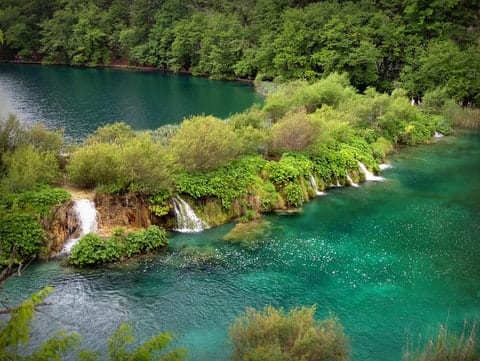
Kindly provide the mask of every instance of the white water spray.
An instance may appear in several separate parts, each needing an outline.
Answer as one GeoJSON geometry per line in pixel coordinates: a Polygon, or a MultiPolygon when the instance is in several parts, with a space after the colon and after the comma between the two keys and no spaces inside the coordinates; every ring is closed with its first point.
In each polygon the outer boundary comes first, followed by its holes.
{"type": "Polygon", "coordinates": [[[380,171],[381,169],[382,171],[388,169],[392,168],[394,167],[390,164],[386,163],[381,163],[383,164],[379,164],[380,171]]]}
{"type": "Polygon", "coordinates": [[[76,201],[73,208],[75,212],[80,229],[80,237],[68,239],[61,252],[62,253],[70,253],[73,247],[83,235],[90,233],[96,232],[97,228],[97,213],[94,202],[88,199],[81,199],[76,201]]]}
{"type": "Polygon", "coordinates": [[[203,231],[205,227],[203,222],[195,213],[188,203],[179,197],[173,198],[174,210],[176,216],[177,228],[175,228],[176,231],[184,233],[192,233],[199,232],[203,231]]]}
{"type": "Polygon", "coordinates": [[[376,176],[368,170],[364,164],[360,162],[358,162],[359,167],[361,172],[364,173],[366,182],[367,181],[383,181],[384,179],[384,178],[380,176],[376,176]]]}
{"type": "Polygon", "coordinates": [[[318,190],[318,187],[314,177],[312,176],[314,175],[310,175],[309,180],[310,178],[310,183],[312,187],[315,191],[317,195],[317,196],[324,195],[325,195],[325,193],[321,191],[318,190]]]}
{"type": "Polygon", "coordinates": [[[356,183],[354,183],[350,176],[347,173],[346,178],[347,180],[352,187],[358,187],[360,186],[356,183]]]}
{"type": "Polygon", "coordinates": [[[436,131],[434,133],[434,137],[437,138],[441,138],[445,136],[441,133],[436,131]]]}

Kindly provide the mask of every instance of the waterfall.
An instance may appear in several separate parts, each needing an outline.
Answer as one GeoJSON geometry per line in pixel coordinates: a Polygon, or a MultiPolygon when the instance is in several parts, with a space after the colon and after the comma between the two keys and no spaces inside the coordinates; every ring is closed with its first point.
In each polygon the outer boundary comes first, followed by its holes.
{"type": "Polygon", "coordinates": [[[97,213],[94,202],[88,199],[82,199],[75,201],[73,208],[80,228],[80,236],[75,238],[70,238],[64,246],[61,253],[70,253],[73,247],[84,234],[96,232],[97,228],[97,213]]]}
{"type": "Polygon", "coordinates": [[[363,163],[359,162],[358,163],[359,167],[362,173],[364,173],[366,182],[367,181],[383,181],[384,179],[384,178],[380,176],[376,176],[369,171],[363,163]]]}
{"type": "Polygon", "coordinates": [[[359,187],[360,186],[356,183],[354,183],[350,176],[347,173],[346,178],[347,180],[351,186],[355,187],[359,187]]]}
{"type": "Polygon", "coordinates": [[[309,180],[310,178],[310,183],[312,187],[315,191],[318,197],[320,195],[325,195],[325,193],[321,191],[318,190],[318,187],[314,177],[312,176],[314,175],[310,175],[309,180]]]}
{"type": "Polygon", "coordinates": [[[175,228],[176,231],[184,233],[188,233],[201,232],[204,228],[204,224],[202,220],[198,217],[196,215],[193,210],[188,203],[178,196],[173,198],[174,210],[176,217],[177,228],[175,228]]]}
{"type": "Polygon", "coordinates": [[[441,133],[436,131],[434,133],[434,137],[437,138],[441,138],[445,136],[441,133]]]}

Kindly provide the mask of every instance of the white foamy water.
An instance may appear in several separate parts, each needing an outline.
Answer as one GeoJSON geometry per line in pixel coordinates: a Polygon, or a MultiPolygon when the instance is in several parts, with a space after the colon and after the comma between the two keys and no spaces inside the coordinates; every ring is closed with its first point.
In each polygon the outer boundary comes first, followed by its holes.
{"type": "Polygon", "coordinates": [[[367,181],[383,181],[384,179],[384,178],[380,176],[376,176],[368,170],[364,164],[360,162],[358,162],[359,167],[361,172],[364,173],[366,182],[367,181]]]}
{"type": "Polygon", "coordinates": [[[173,230],[184,233],[194,233],[203,231],[205,228],[204,223],[195,213],[189,204],[181,198],[177,196],[178,197],[173,198],[174,210],[176,218],[177,227],[173,230]]]}
{"type": "Polygon", "coordinates": [[[96,232],[97,228],[97,213],[94,202],[88,199],[82,199],[75,201],[74,209],[80,229],[80,237],[74,238],[69,239],[63,248],[61,253],[70,253],[75,244],[77,243],[81,236],[86,234],[96,232]]]}
{"type": "Polygon", "coordinates": [[[347,180],[352,187],[359,187],[359,185],[357,183],[353,182],[353,181],[349,175],[347,173],[346,178],[347,180]]]}

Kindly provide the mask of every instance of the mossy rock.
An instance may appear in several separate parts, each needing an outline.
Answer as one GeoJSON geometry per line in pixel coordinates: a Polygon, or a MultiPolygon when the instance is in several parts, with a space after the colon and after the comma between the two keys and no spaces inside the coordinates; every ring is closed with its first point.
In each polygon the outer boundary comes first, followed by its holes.
{"type": "Polygon", "coordinates": [[[176,265],[184,268],[193,267],[198,267],[218,265],[223,263],[223,258],[220,252],[216,248],[212,247],[191,246],[187,246],[179,250],[176,260],[179,263],[176,265]]]}
{"type": "Polygon", "coordinates": [[[263,239],[265,234],[268,230],[270,226],[270,222],[262,219],[255,220],[243,223],[237,223],[233,229],[223,237],[223,240],[235,243],[250,244],[262,239],[263,239]]]}

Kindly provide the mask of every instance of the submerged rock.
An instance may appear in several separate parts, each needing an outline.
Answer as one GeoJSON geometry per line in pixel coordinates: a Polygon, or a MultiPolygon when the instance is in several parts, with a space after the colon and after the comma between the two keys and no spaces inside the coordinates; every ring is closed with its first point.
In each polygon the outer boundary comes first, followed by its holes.
{"type": "Polygon", "coordinates": [[[223,240],[239,243],[251,243],[263,239],[270,226],[270,222],[262,219],[259,219],[244,223],[237,223],[233,229],[223,237],[223,240]]]}

